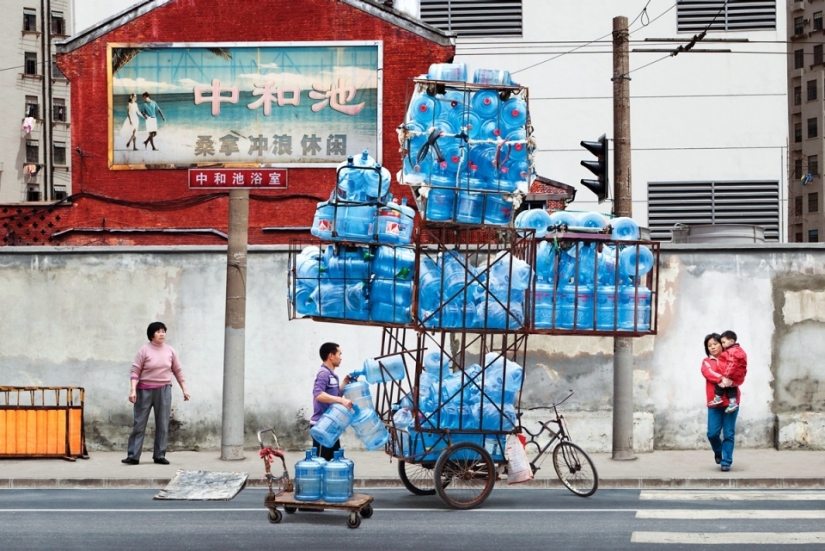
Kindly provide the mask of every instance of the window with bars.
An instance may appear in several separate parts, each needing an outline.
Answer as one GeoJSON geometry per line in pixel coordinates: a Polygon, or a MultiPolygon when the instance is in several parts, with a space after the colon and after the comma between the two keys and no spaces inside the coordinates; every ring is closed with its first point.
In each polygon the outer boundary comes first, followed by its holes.
{"type": "Polygon", "coordinates": [[[815,45],[813,49],[813,64],[815,65],[823,63],[823,45],[815,45]]]}
{"type": "Polygon", "coordinates": [[[803,243],[803,234],[802,232],[799,232],[795,233],[795,242],[801,243],[802,241],[803,243]]]}
{"type": "Polygon", "coordinates": [[[794,123],[794,143],[798,143],[802,142],[802,124],[800,123],[794,123]]]}
{"type": "Polygon", "coordinates": [[[794,216],[803,216],[803,196],[794,196],[794,216]]]}
{"type": "Polygon", "coordinates": [[[813,243],[819,242],[818,241],[818,229],[812,229],[808,231],[808,242],[813,243]]]}
{"type": "Polygon", "coordinates": [[[25,106],[24,117],[31,117],[37,119],[39,118],[39,98],[36,96],[26,96],[25,101],[25,106]]]}
{"type": "Polygon", "coordinates": [[[809,118],[807,121],[807,138],[816,138],[818,135],[818,118],[809,118]]]}
{"type": "Polygon", "coordinates": [[[794,106],[797,106],[801,105],[802,90],[801,86],[795,86],[793,92],[793,96],[794,106]]]}
{"type": "Polygon", "coordinates": [[[26,163],[39,163],[39,145],[38,141],[34,140],[27,140],[26,145],[26,163]]]}
{"type": "Polygon", "coordinates": [[[669,240],[671,236],[670,230],[676,224],[745,224],[762,226],[765,230],[765,238],[769,241],[778,241],[780,217],[779,181],[700,181],[698,182],[648,182],[648,213],[651,238],[659,240],[669,240]]]}
{"type": "Polygon", "coordinates": [[[56,57],[54,54],[52,57],[52,78],[57,79],[65,79],[65,76],[59,68],[56,61],[56,57]]]}
{"type": "Polygon", "coordinates": [[[812,155],[808,157],[808,173],[814,175],[819,175],[818,166],[818,155],[812,155]]]}
{"type": "Polygon", "coordinates": [[[37,52],[25,52],[24,57],[24,70],[25,74],[30,75],[37,75],[37,52]]]}
{"type": "Polygon", "coordinates": [[[807,101],[813,101],[817,99],[817,80],[812,80],[807,82],[807,101]]]}
{"type": "Polygon", "coordinates": [[[813,13],[813,28],[815,31],[819,30],[823,30],[823,15],[821,11],[813,13]]]}
{"type": "MultiPolygon", "coordinates": [[[[713,31],[776,30],[776,0],[680,0],[677,4],[677,30],[681,32],[688,32],[699,33],[706,29],[713,31]]],[[[795,23],[794,28],[796,35],[796,27],[795,23]]]]}
{"type": "Polygon", "coordinates": [[[804,32],[804,25],[802,16],[794,17],[794,29],[793,31],[795,36],[802,35],[804,32]]]}
{"type": "Polygon", "coordinates": [[[53,98],[53,120],[60,122],[67,122],[67,115],[65,99],[61,98],[53,98]]]}
{"type": "Polygon", "coordinates": [[[453,32],[460,36],[522,36],[522,0],[420,0],[420,18],[427,23],[446,31],[453,32]]]}
{"type": "Polygon", "coordinates": [[[818,192],[811,192],[813,193],[808,193],[807,197],[808,201],[808,206],[807,213],[815,213],[819,212],[818,203],[818,192]]]}
{"type": "Polygon", "coordinates": [[[58,11],[52,11],[51,16],[51,34],[59,36],[65,36],[65,28],[66,30],[64,14],[58,11]]]}
{"type": "Polygon", "coordinates": [[[794,69],[802,69],[804,65],[804,49],[794,50],[794,69]]]}
{"type": "Polygon", "coordinates": [[[803,160],[800,158],[794,160],[794,178],[799,179],[803,178],[802,177],[803,165],[803,160]]]}
{"type": "Polygon", "coordinates": [[[66,166],[66,146],[65,142],[59,142],[55,141],[53,144],[53,164],[59,166],[66,166]]]}

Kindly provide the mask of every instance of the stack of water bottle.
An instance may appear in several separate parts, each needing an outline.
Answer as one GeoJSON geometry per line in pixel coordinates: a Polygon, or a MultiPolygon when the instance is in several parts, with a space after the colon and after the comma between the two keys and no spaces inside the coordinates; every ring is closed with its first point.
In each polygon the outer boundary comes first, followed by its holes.
{"type": "Polygon", "coordinates": [[[366,359],[362,370],[350,374],[352,381],[343,388],[343,396],[352,401],[353,405],[352,410],[340,404],[332,404],[310,430],[312,437],[324,447],[332,448],[350,425],[368,450],[377,450],[383,447],[389,439],[389,433],[374,408],[373,401],[368,385],[404,379],[407,375],[403,360],[400,356],[391,356],[380,360],[366,359]],[[363,376],[367,381],[357,380],[363,376]]]}
{"type": "Polygon", "coordinates": [[[354,471],[354,461],[344,457],[344,449],[335,450],[333,460],[328,462],[317,455],[317,448],[306,451],[305,459],[297,462],[295,466],[294,489],[294,499],[301,501],[315,501],[322,500],[334,503],[345,502],[353,496],[354,471]]]}
{"type": "Polygon", "coordinates": [[[604,230],[610,224],[612,242],[588,241],[579,238],[572,245],[554,240],[543,240],[538,244],[536,257],[535,314],[534,325],[535,329],[622,330],[648,331],[650,326],[651,291],[644,283],[647,273],[653,268],[654,257],[649,247],[638,243],[622,244],[623,241],[638,241],[641,237],[639,227],[632,219],[624,217],[607,220],[600,213],[588,212],[577,214],[561,211],[550,214],[541,209],[523,211],[515,221],[516,227],[536,229],[536,238],[544,238],[548,233],[548,229],[557,230],[565,227],[573,231],[580,227],[590,231],[604,230]]]}
{"type": "Polygon", "coordinates": [[[478,267],[471,265],[467,258],[453,250],[445,250],[438,254],[436,261],[422,256],[420,263],[418,287],[418,321],[427,328],[450,328],[516,330],[524,326],[524,297],[533,277],[533,269],[524,261],[513,256],[508,252],[502,252],[488,262],[478,267]]]}
{"type": "Polygon", "coordinates": [[[426,198],[426,209],[422,214],[428,221],[472,224],[509,225],[512,219],[513,193],[527,193],[532,175],[530,160],[531,146],[527,136],[528,108],[526,100],[509,87],[515,86],[507,71],[478,69],[471,83],[479,86],[466,86],[467,70],[464,64],[433,64],[427,76],[431,80],[448,81],[440,93],[431,96],[432,88],[420,86],[412,98],[402,132],[407,144],[402,172],[402,182],[417,187],[419,195],[426,198]]]}
{"type": "Polygon", "coordinates": [[[337,172],[337,185],[328,201],[318,203],[311,231],[313,235],[325,240],[337,240],[366,243],[379,243],[407,245],[411,243],[414,221],[414,210],[406,204],[406,198],[399,204],[393,201],[390,192],[390,173],[370,156],[366,149],[362,154],[339,165],[337,172]]]}
{"type": "Polygon", "coordinates": [[[515,405],[523,381],[523,367],[495,352],[488,353],[484,359],[484,368],[477,364],[471,365],[463,370],[451,371],[449,356],[437,350],[428,352],[424,358],[425,369],[419,374],[418,399],[418,411],[422,434],[414,430],[412,395],[405,395],[398,404],[393,420],[398,436],[396,452],[399,456],[420,454],[430,439],[425,435],[428,431],[449,429],[453,435],[452,442],[474,440],[475,436],[462,437],[456,434],[465,431],[510,431],[515,427],[517,420],[515,405]]]}
{"type": "Polygon", "coordinates": [[[322,247],[308,246],[295,256],[294,265],[290,272],[293,276],[290,298],[299,315],[388,323],[410,323],[415,261],[415,251],[410,248],[383,245],[376,247],[332,245],[322,247]]]}

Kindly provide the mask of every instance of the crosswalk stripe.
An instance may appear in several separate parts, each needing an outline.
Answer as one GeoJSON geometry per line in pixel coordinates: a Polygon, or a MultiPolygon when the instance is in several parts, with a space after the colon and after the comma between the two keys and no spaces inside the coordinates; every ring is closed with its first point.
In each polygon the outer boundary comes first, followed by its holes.
{"type": "Polygon", "coordinates": [[[749,545],[768,544],[772,545],[793,544],[816,544],[825,543],[825,532],[804,532],[788,533],[766,532],[756,533],[740,532],[736,533],[726,532],[717,532],[713,533],[705,532],[694,533],[690,532],[632,532],[631,543],[677,544],[726,545],[749,545]]]}
{"type": "Polygon", "coordinates": [[[825,511],[815,510],[714,510],[655,509],[651,510],[639,510],[636,515],[636,519],[705,520],[738,519],[825,519],[825,511]]]}
{"type": "Polygon", "coordinates": [[[699,490],[695,491],[685,490],[643,490],[640,494],[640,500],[700,500],[735,501],[825,501],[825,491],[769,491],[747,490],[732,490],[699,490]]]}

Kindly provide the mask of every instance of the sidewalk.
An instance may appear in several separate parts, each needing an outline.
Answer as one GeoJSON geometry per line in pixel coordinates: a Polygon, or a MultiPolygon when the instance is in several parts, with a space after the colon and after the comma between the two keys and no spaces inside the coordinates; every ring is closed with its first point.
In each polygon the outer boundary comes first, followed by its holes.
{"type": "MultiPolygon", "coordinates": [[[[825,451],[778,451],[771,449],[744,449],[736,451],[731,471],[723,473],[714,462],[712,451],[708,450],[658,451],[639,455],[633,461],[613,461],[608,454],[591,454],[598,472],[600,488],[671,488],[818,489],[825,488],[825,451]]],[[[242,461],[221,461],[219,450],[198,452],[186,451],[168,453],[169,466],[153,464],[150,452],[144,454],[140,466],[122,465],[125,452],[92,452],[89,459],[70,462],[60,459],[0,459],[0,489],[99,488],[142,488],[163,489],[178,469],[192,470],[245,472],[249,474],[248,487],[265,487],[263,461],[259,459],[257,450],[247,450],[242,461]]],[[[398,474],[397,462],[382,452],[347,451],[346,455],[355,462],[356,488],[402,487],[398,474]]],[[[552,459],[547,457],[535,480],[512,488],[552,488],[561,487],[552,466],[552,459]]],[[[293,474],[294,465],[303,455],[299,452],[286,452],[288,471],[293,474]]],[[[273,465],[273,473],[280,474],[281,465],[273,465]]]]}

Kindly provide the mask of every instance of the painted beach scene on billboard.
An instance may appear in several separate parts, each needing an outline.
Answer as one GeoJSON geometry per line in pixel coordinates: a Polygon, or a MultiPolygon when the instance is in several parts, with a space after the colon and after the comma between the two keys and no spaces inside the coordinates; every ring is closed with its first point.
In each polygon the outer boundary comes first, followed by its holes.
{"type": "Polygon", "coordinates": [[[248,46],[204,45],[110,45],[111,71],[110,96],[111,106],[110,165],[114,168],[175,168],[222,165],[277,166],[332,166],[366,149],[375,157],[380,156],[381,43],[344,42],[332,43],[271,44],[248,46]]]}

